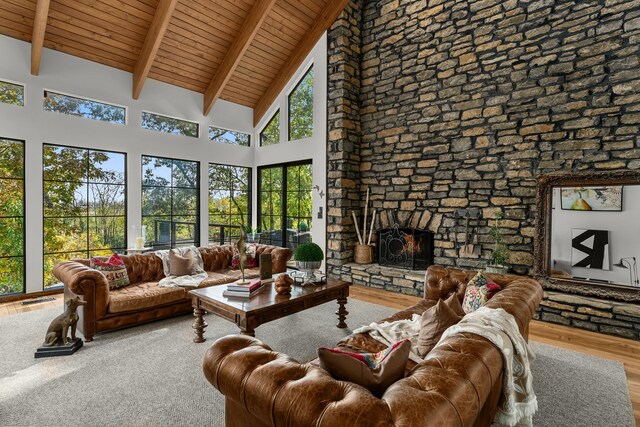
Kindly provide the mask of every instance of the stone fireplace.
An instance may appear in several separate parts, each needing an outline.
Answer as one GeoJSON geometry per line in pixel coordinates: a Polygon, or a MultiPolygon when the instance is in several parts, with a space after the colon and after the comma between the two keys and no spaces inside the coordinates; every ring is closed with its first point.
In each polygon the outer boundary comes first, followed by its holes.
{"type": "Polygon", "coordinates": [[[378,246],[378,263],[382,266],[393,267],[410,270],[424,270],[429,266],[433,264],[433,234],[427,230],[422,230],[410,227],[401,227],[397,224],[392,225],[394,226],[379,231],[378,246]]]}
{"type": "MultiPolygon", "coordinates": [[[[362,217],[367,186],[371,189],[370,209],[398,211],[398,217],[406,219],[420,211],[409,226],[433,232],[433,259],[439,265],[473,269],[483,268],[491,256],[490,227],[498,211],[504,212],[503,234],[511,255],[510,264],[526,271],[533,263],[536,176],[543,172],[566,171],[640,169],[640,98],[638,46],[640,27],[637,3],[627,0],[605,1],[589,0],[510,2],[494,0],[374,1],[352,0],[328,33],[329,79],[328,83],[327,242],[326,262],[328,274],[361,284],[422,296],[423,271],[373,265],[360,266],[353,263],[353,249],[357,239],[350,212],[362,217]],[[477,241],[482,250],[477,258],[461,257],[454,244],[459,228],[454,211],[469,208],[479,209],[477,241]]],[[[605,300],[587,303],[547,292],[541,315],[543,320],[635,338],[640,337],[640,314],[618,318],[614,311],[633,310],[605,300]]]]}

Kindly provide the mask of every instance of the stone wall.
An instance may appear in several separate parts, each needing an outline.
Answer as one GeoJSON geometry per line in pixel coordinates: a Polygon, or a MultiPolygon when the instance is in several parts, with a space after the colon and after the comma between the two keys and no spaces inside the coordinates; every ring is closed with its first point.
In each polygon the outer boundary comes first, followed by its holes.
{"type": "Polygon", "coordinates": [[[362,0],[352,0],[328,32],[328,107],[327,210],[327,245],[326,264],[327,272],[331,274],[339,266],[353,259],[353,248],[357,239],[350,216],[353,209],[358,213],[360,208],[359,179],[361,131],[358,103],[361,85],[360,73],[362,9],[362,0]]]}
{"type": "MultiPolygon", "coordinates": [[[[417,210],[419,223],[436,233],[436,264],[466,268],[482,268],[490,257],[492,239],[487,235],[497,211],[505,212],[504,227],[513,265],[526,270],[532,266],[535,206],[535,176],[548,171],[640,169],[640,56],[640,2],[631,0],[579,0],[556,2],[549,0],[411,0],[363,1],[361,23],[354,22],[361,2],[354,2],[329,33],[329,201],[328,272],[339,274],[341,265],[352,262],[352,246],[356,239],[349,215],[353,206],[361,213],[366,186],[371,189],[371,207],[395,211],[402,222],[417,210]],[[460,257],[452,241],[464,230],[454,220],[455,208],[478,207],[482,212],[479,230],[480,258],[460,257]]],[[[555,321],[553,307],[546,305],[546,320],[555,321]]]]}
{"type": "Polygon", "coordinates": [[[539,310],[534,317],[544,321],[575,327],[592,331],[634,339],[640,338],[640,307],[636,304],[620,302],[604,301],[600,299],[566,294],[550,291],[546,291],[539,310]]]}

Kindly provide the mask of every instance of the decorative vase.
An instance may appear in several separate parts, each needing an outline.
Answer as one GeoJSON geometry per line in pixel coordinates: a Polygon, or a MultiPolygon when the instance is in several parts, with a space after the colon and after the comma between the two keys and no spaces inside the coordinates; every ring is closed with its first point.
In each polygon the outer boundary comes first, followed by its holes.
{"type": "Polygon", "coordinates": [[[293,283],[293,279],[287,274],[282,274],[277,277],[274,284],[276,293],[283,295],[289,295],[291,292],[291,286],[293,283]]]}
{"type": "Polygon", "coordinates": [[[316,282],[314,272],[320,268],[322,264],[322,261],[296,261],[298,269],[304,273],[303,280],[304,278],[303,286],[307,284],[315,284],[316,282]]]}
{"type": "Polygon", "coordinates": [[[355,248],[354,257],[356,263],[361,264],[369,264],[373,262],[373,245],[360,244],[356,244],[355,248]]]}
{"type": "Polygon", "coordinates": [[[258,233],[250,233],[252,234],[247,234],[247,242],[250,243],[259,243],[260,241],[260,234],[258,233]]]}

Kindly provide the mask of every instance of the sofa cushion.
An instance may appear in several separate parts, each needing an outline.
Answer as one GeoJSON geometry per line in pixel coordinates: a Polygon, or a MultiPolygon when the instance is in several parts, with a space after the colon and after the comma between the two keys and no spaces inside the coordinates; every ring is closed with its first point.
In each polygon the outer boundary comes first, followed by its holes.
{"type": "Polygon", "coordinates": [[[402,340],[377,353],[354,353],[335,348],[318,348],[318,354],[321,367],[330,373],[332,377],[338,380],[353,382],[366,388],[379,398],[389,386],[403,377],[411,346],[410,340],[402,340]]]}
{"type": "Polygon", "coordinates": [[[465,313],[470,313],[485,305],[495,294],[497,292],[502,288],[483,273],[485,272],[479,271],[467,285],[463,302],[462,307],[465,313]]]}
{"type": "Polygon", "coordinates": [[[455,294],[453,294],[446,302],[442,299],[438,301],[436,305],[430,308],[423,313],[421,322],[421,326],[417,342],[417,351],[420,356],[424,357],[433,349],[440,339],[445,330],[451,326],[459,322],[462,317],[451,308],[450,305],[460,304],[455,294]]]}
{"type": "Polygon", "coordinates": [[[117,253],[113,253],[107,260],[95,257],[90,259],[90,267],[102,272],[105,276],[108,282],[109,289],[114,290],[129,285],[130,282],[125,264],[121,257],[117,253]]]}
{"type": "Polygon", "coordinates": [[[110,292],[110,296],[108,310],[111,313],[117,313],[148,309],[183,300],[187,297],[186,289],[180,287],[170,288],[166,288],[158,287],[158,282],[144,282],[115,290],[110,292]]]}
{"type": "MultiPolygon", "coordinates": [[[[241,279],[241,272],[238,270],[233,270],[229,268],[227,268],[214,272],[207,272],[208,278],[199,284],[198,288],[201,288],[219,285],[231,283],[241,279]]],[[[254,268],[252,269],[245,269],[245,278],[251,279],[259,277],[260,273],[258,268],[254,268]]]]}
{"type": "Polygon", "coordinates": [[[182,255],[174,249],[170,249],[168,253],[169,265],[169,272],[171,276],[187,276],[193,274],[195,260],[191,251],[186,252],[182,255]]]}

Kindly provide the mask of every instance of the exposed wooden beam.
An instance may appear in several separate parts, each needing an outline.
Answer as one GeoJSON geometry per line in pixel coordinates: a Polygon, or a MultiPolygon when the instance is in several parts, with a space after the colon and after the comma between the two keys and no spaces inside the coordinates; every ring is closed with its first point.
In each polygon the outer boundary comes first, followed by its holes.
{"type": "Polygon", "coordinates": [[[349,2],[349,0],[330,0],[326,5],[314,22],[311,28],[297,46],[295,50],[284,65],[257,104],[254,108],[254,126],[256,126],[266,113],[268,109],[278,96],[306,58],[322,35],[332,25],[349,2]]]}
{"type": "Polygon", "coordinates": [[[133,98],[138,100],[146,78],[152,65],[178,0],[160,0],[156,11],[143,45],[141,53],[134,68],[133,77],[133,98]]]}
{"type": "Polygon", "coordinates": [[[31,74],[36,76],[39,74],[39,70],[45,34],[50,2],[50,0],[37,0],[37,2],[31,41],[31,74]]]}
{"type": "Polygon", "coordinates": [[[258,31],[264,20],[277,0],[258,0],[243,23],[235,39],[226,54],[222,62],[205,92],[203,110],[205,116],[208,115],[213,105],[220,95],[258,31]]]}

